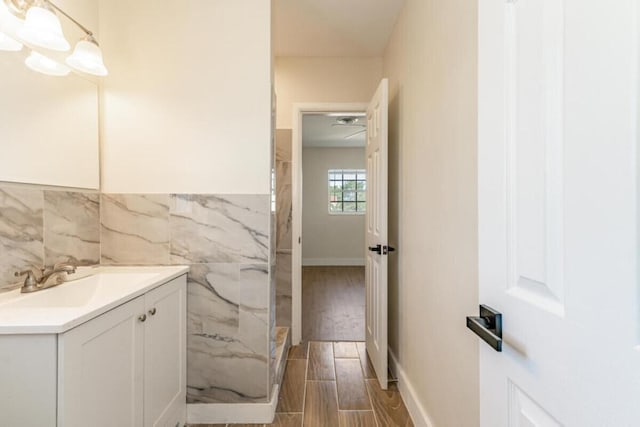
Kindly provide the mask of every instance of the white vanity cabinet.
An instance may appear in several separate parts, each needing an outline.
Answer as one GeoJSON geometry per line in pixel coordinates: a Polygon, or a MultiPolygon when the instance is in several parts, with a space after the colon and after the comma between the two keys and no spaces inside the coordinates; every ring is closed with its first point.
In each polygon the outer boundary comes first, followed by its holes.
{"type": "Polygon", "coordinates": [[[186,383],[186,283],[182,276],[59,336],[58,367],[62,380],[58,386],[58,425],[67,427],[84,426],[181,426],[185,419],[186,383]]]}
{"type": "MultiPolygon", "coordinates": [[[[27,335],[5,336],[9,345],[17,339],[26,344],[25,350],[40,352],[26,356],[27,360],[20,363],[20,356],[10,361],[15,371],[12,380],[19,384],[21,378],[32,383],[12,399],[18,406],[13,409],[0,403],[0,425],[79,427],[100,427],[183,426],[186,420],[186,275],[181,275],[63,333],[51,335],[27,335]],[[11,420],[18,424],[4,424],[11,420]]],[[[0,367],[0,379],[10,374],[0,367]]],[[[0,397],[6,391],[9,396],[12,390],[1,390],[0,397]]],[[[5,350],[0,339],[0,353],[5,350]]],[[[0,384],[3,389],[8,384],[0,384]]]]}

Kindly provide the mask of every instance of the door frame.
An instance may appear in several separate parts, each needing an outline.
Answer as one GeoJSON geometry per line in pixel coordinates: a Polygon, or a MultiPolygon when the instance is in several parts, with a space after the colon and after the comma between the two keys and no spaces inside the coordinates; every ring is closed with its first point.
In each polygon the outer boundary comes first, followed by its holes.
{"type": "Polygon", "coordinates": [[[292,146],[292,156],[291,160],[292,174],[292,262],[291,270],[292,286],[292,306],[291,321],[292,345],[298,345],[302,339],[302,211],[302,118],[305,113],[340,112],[366,112],[368,107],[368,103],[293,103],[292,146]]]}

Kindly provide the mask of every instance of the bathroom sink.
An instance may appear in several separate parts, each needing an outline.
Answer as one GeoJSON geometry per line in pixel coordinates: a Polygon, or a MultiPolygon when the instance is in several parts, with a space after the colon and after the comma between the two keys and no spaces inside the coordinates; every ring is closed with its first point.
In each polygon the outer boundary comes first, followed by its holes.
{"type": "Polygon", "coordinates": [[[134,298],[188,271],[188,267],[172,266],[170,267],[103,267],[96,269],[93,275],[75,280],[50,288],[32,293],[22,294],[19,289],[0,295],[0,334],[61,333],[134,298]]]}
{"type": "Polygon", "coordinates": [[[157,276],[157,273],[121,273],[114,276],[114,273],[99,273],[94,275],[73,281],[54,287],[28,294],[23,294],[4,303],[0,302],[0,310],[7,309],[30,308],[64,308],[81,307],[90,305],[92,301],[102,300],[111,295],[117,295],[133,285],[157,276]]]}

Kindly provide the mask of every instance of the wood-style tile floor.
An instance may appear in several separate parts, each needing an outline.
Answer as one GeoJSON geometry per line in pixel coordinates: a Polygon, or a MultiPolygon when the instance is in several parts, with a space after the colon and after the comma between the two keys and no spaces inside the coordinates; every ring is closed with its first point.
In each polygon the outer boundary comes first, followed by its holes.
{"type": "MultiPolygon", "coordinates": [[[[291,347],[274,422],[263,427],[408,427],[413,425],[399,392],[394,385],[390,385],[389,390],[382,390],[379,386],[362,342],[310,342],[305,345],[291,347]]],[[[227,424],[234,427],[249,426],[263,426],[252,424],[227,424]]],[[[225,427],[225,425],[201,425],[200,427],[225,427]]]]}
{"type": "Polygon", "coordinates": [[[363,266],[338,266],[316,267],[304,266],[302,273],[302,325],[303,341],[365,341],[365,271],[363,266]]]}

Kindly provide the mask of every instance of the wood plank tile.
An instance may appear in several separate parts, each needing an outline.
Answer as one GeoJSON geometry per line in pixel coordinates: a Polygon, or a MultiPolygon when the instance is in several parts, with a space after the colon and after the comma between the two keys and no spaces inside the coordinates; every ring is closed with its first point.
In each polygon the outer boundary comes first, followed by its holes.
{"type": "Polygon", "coordinates": [[[227,424],[188,424],[187,427],[227,427],[227,424]]]}
{"type": "Polygon", "coordinates": [[[359,354],[355,342],[334,342],[334,356],[337,360],[337,358],[358,358],[359,354]]]}
{"type": "Polygon", "coordinates": [[[378,424],[378,425],[383,426],[413,427],[413,423],[398,391],[392,390],[385,391],[380,388],[377,380],[366,380],[367,387],[378,424]]]}
{"type": "Polygon", "coordinates": [[[331,342],[311,342],[309,347],[307,380],[335,380],[334,360],[333,351],[333,346],[331,342]]]}
{"type": "Polygon", "coordinates": [[[339,410],[371,410],[371,406],[364,381],[359,359],[336,359],[335,363],[337,383],[338,401],[339,410]]]}
{"type": "Polygon", "coordinates": [[[303,359],[292,359],[287,361],[282,387],[280,391],[277,412],[302,412],[305,386],[305,379],[307,360],[303,359]]]}
{"type": "Polygon", "coordinates": [[[303,413],[287,414],[283,414],[277,413],[274,420],[273,424],[265,424],[265,427],[301,427],[302,425],[303,413]]]}
{"type": "Polygon", "coordinates": [[[307,359],[307,356],[308,342],[303,342],[299,345],[293,346],[291,346],[288,354],[288,359],[307,359]]]}
{"type": "Polygon", "coordinates": [[[302,274],[302,326],[303,338],[307,340],[356,341],[365,339],[365,300],[364,267],[334,266],[314,266],[312,267],[303,267],[302,274]]]}
{"type": "Polygon", "coordinates": [[[305,427],[327,427],[339,425],[336,392],[336,386],[334,381],[307,381],[306,388],[306,394],[303,425],[305,427]]]}
{"type": "Polygon", "coordinates": [[[227,427],[264,427],[264,424],[228,424],[227,427]]]}
{"type": "Polygon", "coordinates": [[[339,427],[375,427],[376,423],[373,411],[339,411],[339,427]]]}
{"type": "Polygon", "coordinates": [[[375,372],[372,364],[366,352],[366,344],[363,342],[359,342],[356,344],[364,376],[367,379],[372,379],[376,378],[375,372]]]}

